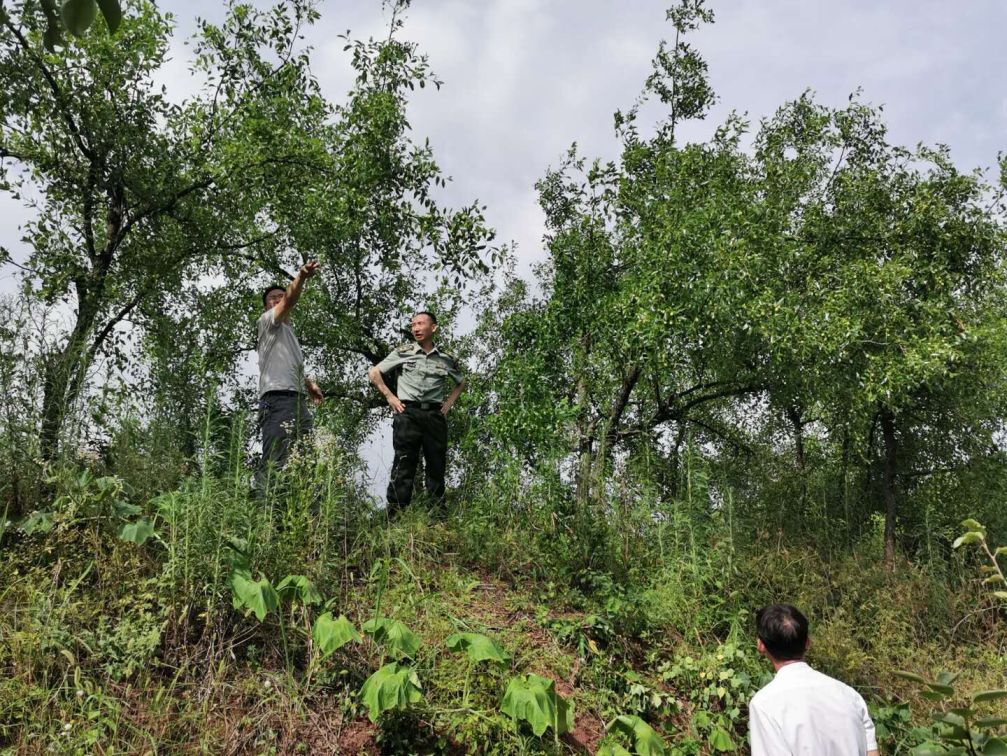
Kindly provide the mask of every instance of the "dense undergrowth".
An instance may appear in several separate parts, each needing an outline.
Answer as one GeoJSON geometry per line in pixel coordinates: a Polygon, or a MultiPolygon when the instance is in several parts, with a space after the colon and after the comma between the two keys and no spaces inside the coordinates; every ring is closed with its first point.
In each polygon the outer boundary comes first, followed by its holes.
{"type": "Polygon", "coordinates": [[[657,736],[670,754],[745,752],[747,700],[769,677],[769,666],[754,653],[752,614],[759,605],[784,599],[800,605],[813,620],[812,663],[858,687],[873,707],[885,753],[906,753],[929,738],[931,704],[896,669],[931,676],[943,669],[962,670],[962,683],[972,690],[1004,688],[1005,655],[1002,613],[977,580],[979,559],[955,552],[933,565],[899,562],[893,571],[883,567],[881,525],[847,549],[826,548],[692,500],[694,485],[674,502],[597,510],[578,506],[549,477],[511,475],[504,464],[485,486],[455,491],[444,510],[431,511],[422,501],[391,524],[360,490],[355,460],[330,446],[293,462],[285,479],[267,497],[250,497],[243,448],[236,444],[160,491],[168,460],[121,458],[118,469],[99,462],[51,468],[38,509],[4,529],[0,565],[0,743],[16,752],[304,752],[467,753],[655,752],[657,736]],[[531,674],[555,683],[545,697],[573,707],[569,721],[521,722],[505,699],[515,678],[533,686],[531,674]],[[370,676],[393,661],[416,686],[392,689],[392,702],[375,711],[360,690],[370,676]],[[339,647],[324,651],[313,625],[324,612],[347,619],[357,634],[339,647]],[[451,650],[446,641],[460,632],[484,635],[503,653],[502,664],[451,650]],[[237,571],[251,584],[279,587],[286,576],[303,576],[307,591],[282,592],[258,605],[234,586],[237,571]],[[373,629],[382,620],[402,622],[410,636],[395,643],[373,629]]]}

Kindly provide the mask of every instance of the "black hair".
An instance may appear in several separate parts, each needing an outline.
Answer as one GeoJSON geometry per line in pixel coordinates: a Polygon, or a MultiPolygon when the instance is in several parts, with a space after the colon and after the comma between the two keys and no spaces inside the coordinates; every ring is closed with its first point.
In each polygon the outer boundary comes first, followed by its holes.
{"type": "Polygon", "coordinates": [[[789,661],[803,658],[807,646],[808,636],[808,620],[797,608],[787,604],[772,604],[759,609],[756,615],[757,634],[771,656],[777,661],[789,661]]]}
{"type": "Polygon", "coordinates": [[[433,324],[437,324],[437,319],[435,315],[431,312],[425,310],[417,312],[413,315],[413,318],[420,315],[427,315],[431,320],[433,324]]]}
{"type": "Polygon", "coordinates": [[[281,286],[277,285],[273,285],[266,288],[262,293],[262,297],[263,307],[265,308],[267,304],[267,299],[270,292],[274,290],[286,291],[286,287],[281,286]]]}

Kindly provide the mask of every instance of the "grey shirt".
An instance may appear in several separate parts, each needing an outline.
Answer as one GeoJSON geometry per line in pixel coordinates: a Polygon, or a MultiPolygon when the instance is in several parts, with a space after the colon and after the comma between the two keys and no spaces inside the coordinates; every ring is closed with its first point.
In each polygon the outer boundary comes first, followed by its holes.
{"type": "Polygon", "coordinates": [[[401,365],[402,369],[397,382],[397,395],[400,400],[413,401],[442,402],[448,389],[447,384],[449,377],[455,384],[462,383],[463,374],[456,360],[452,357],[439,351],[435,345],[429,353],[424,353],[418,343],[401,345],[376,366],[383,375],[401,365]]]}
{"type": "Polygon", "coordinates": [[[259,376],[259,397],[270,391],[287,391],[304,392],[303,355],[297,339],[288,323],[275,321],[274,308],[264,312],[258,319],[258,338],[257,345],[259,376]]]}

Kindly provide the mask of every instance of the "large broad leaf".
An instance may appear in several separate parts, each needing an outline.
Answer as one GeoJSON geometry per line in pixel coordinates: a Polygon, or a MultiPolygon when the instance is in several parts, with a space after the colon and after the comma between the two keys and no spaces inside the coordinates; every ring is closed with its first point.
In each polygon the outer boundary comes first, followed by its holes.
{"type": "Polygon", "coordinates": [[[154,534],[154,528],[151,522],[145,518],[140,518],[134,522],[123,525],[118,535],[120,539],[126,541],[138,544],[142,544],[154,534]]]}
{"type": "Polygon", "coordinates": [[[141,511],[141,507],[131,503],[118,500],[113,500],[112,505],[113,512],[119,517],[126,518],[139,514],[141,511]]]}
{"type": "Polygon", "coordinates": [[[962,521],[961,525],[968,531],[976,531],[985,534],[986,528],[976,520],[970,518],[962,521]]]}
{"type": "Polygon", "coordinates": [[[329,655],[350,641],[360,641],[361,637],[352,624],[345,616],[341,615],[334,620],[331,612],[325,612],[316,619],[312,631],[312,637],[323,658],[329,655]]]}
{"type": "Polygon", "coordinates": [[[419,637],[400,621],[386,618],[379,618],[366,621],[362,627],[363,632],[373,637],[375,641],[383,645],[387,648],[413,659],[421,643],[419,637]]]}
{"type": "Polygon", "coordinates": [[[317,605],[322,603],[322,597],[311,580],[302,575],[288,575],[280,581],[276,588],[278,595],[284,600],[297,600],[303,605],[317,605]]]}
{"type": "Polygon", "coordinates": [[[20,522],[19,527],[25,534],[30,535],[36,532],[45,533],[53,529],[54,523],[52,512],[34,511],[27,517],[20,522]]]}
{"type": "Polygon", "coordinates": [[[622,733],[632,740],[635,752],[641,756],[665,756],[665,746],[661,738],[652,727],[638,716],[623,715],[615,718],[609,726],[610,731],[622,733]]]}
{"type": "Polygon", "coordinates": [[[951,546],[956,549],[963,545],[978,544],[984,542],[985,538],[983,533],[976,531],[969,531],[956,539],[951,546]]]}
{"type": "Polygon", "coordinates": [[[732,752],[738,750],[730,734],[723,728],[718,726],[711,731],[708,737],[709,744],[714,751],[723,752],[732,752]]]}
{"type": "Polygon", "coordinates": [[[250,570],[251,555],[247,540],[234,536],[226,536],[225,543],[227,550],[225,553],[225,558],[233,570],[248,573],[250,570]]]}
{"type": "Polygon", "coordinates": [[[474,662],[487,661],[492,661],[502,665],[509,663],[509,656],[494,640],[482,634],[465,632],[454,634],[447,638],[446,644],[450,650],[457,652],[465,652],[474,662]]]}
{"type": "Polygon", "coordinates": [[[415,672],[411,667],[393,662],[380,668],[365,681],[360,692],[361,697],[368,709],[368,715],[371,722],[375,722],[383,712],[390,710],[403,710],[422,699],[421,685],[415,672]]]}
{"type": "Polygon", "coordinates": [[[115,33],[120,25],[122,18],[122,11],[120,5],[119,0],[96,0],[98,5],[109,29],[110,33],[115,33]]]}
{"type": "Polygon", "coordinates": [[[989,740],[984,744],[979,752],[983,756],[1007,756],[1007,742],[1003,738],[995,737],[989,740]]]}
{"type": "Polygon", "coordinates": [[[64,0],[61,9],[61,18],[66,28],[72,33],[79,36],[84,34],[91,26],[97,14],[97,7],[94,0],[64,0]]]}
{"type": "Polygon", "coordinates": [[[554,681],[540,677],[534,673],[511,679],[501,705],[501,710],[517,721],[525,721],[529,723],[535,735],[540,737],[550,726],[558,736],[571,730],[573,726],[573,711],[569,703],[556,693],[554,681]]]}
{"type": "Polygon", "coordinates": [[[263,620],[268,612],[276,610],[279,605],[279,597],[269,580],[265,578],[256,581],[251,579],[249,573],[243,570],[235,570],[231,573],[230,582],[232,593],[233,605],[235,609],[245,608],[251,611],[259,621],[263,620]]]}

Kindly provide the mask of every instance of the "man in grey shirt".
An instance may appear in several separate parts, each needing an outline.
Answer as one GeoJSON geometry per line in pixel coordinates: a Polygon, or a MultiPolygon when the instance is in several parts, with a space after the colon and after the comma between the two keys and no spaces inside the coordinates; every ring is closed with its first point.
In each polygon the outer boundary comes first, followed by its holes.
{"type": "Polygon", "coordinates": [[[275,286],[267,288],[263,293],[264,310],[257,323],[258,338],[257,345],[259,376],[259,418],[262,435],[262,463],[256,476],[259,489],[264,491],[270,470],[282,467],[286,461],[292,444],[312,430],[312,419],[306,400],[309,396],[316,406],[324,399],[316,383],[304,375],[303,357],[299,343],[290,325],[290,315],[301,294],[305,281],[316,273],[319,263],[311,261],[301,267],[297,274],[286,288],[275,286]]]}
{"type": "Polygon", "coordinates": [[[393,435],[394,461],[386,496],[390,515],[410,503],[416,468],[422,450],[425,466],[425,489],[432,499],[438,502],[444,498],[448,431],[446,417],[464,387],[463,374],[456,360],[436,347],[432,339],[438,327],[434,314],[424,311],[412,316],[411,331],[416,343],[401,345],[377,365],[368,369],[368,377],[393,409],[393,435]],[[398,370],[397,395],[388,387],[382,377],[398,370]],[[455,383],[449,393],[449,382],[455,383]]]}

